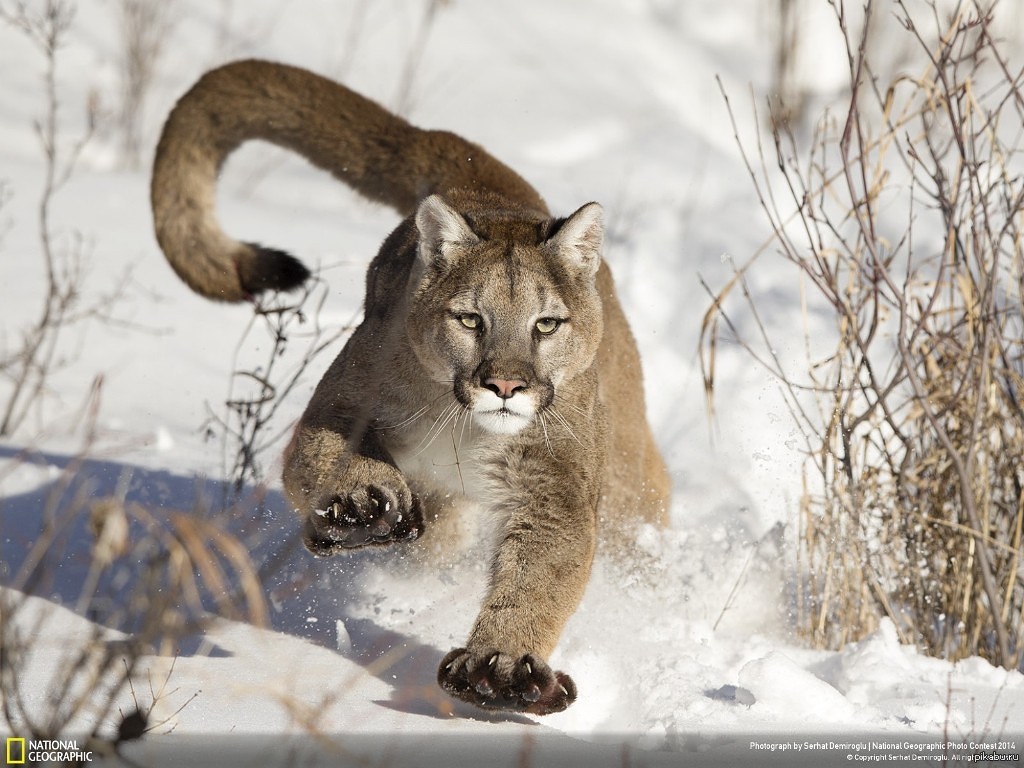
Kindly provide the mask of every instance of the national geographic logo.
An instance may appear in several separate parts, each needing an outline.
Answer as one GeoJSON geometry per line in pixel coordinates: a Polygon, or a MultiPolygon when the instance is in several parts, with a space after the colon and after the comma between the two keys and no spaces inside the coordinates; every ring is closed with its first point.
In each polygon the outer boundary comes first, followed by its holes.
{"type": "Polygon", "coordinates": [[[9,737],[6,741],[6,765],[22,765],[26,763],[26,740],[22,738],[9,737]]]}
{"type": "Polygon", "coordinates": [[[80,749],[77,740],[29,740],[18,737],[7,737],[5,747],[5,761],[6,766],[72,763],[90,763],[94,760],[92,751],[80,749]]]}

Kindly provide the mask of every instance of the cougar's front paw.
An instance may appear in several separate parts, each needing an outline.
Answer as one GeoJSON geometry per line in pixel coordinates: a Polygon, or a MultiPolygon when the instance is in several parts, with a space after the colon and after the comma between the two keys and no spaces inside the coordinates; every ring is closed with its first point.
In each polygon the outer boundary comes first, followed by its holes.
{"type": "Polygon", "coordinates": [[[380,485],[369,485],[347,495],[334,497],[326,506],[311,513],[305,523],[304,542],[308,550],[317,556],[328,556],[345,549],[415,540],[423,532],[423,518],[419,501],[406,490],[398,494],[380,485]]]}
{"type": "Polygon", "coordinates": [[[448,653],[441,663],[438,673],[438,683],[449,695],[484,708],[502,709],[544,715],[564,710],[575,701],[577,693],[575,684],[567,674],[553,670],[542,660],[529,653],[518,658],[497,651],[475,652],[460,647],[448,653]]]}

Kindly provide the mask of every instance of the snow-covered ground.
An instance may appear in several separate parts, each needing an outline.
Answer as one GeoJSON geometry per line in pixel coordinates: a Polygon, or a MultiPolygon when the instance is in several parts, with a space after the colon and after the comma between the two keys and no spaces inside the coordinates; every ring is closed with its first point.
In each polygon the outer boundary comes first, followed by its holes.
{"type": "MultiPolygon", "coordinates": [[[[671,530],[637,532],[646,558],[633,569],[601,560],[552,661],[580,685],[579,700],[565,712],[541,719],[484,713],[447,700],[432,682],[440,656],[465,638],[479,598],[486,565],[471,558],[443,573],[393,567],[379,554],[316,562],[294,545],[294,523],[276,484],[275,449],[265,456],[270,489],[236,506],[228,525],[247,537],[271,604],[268,627],[216,617],[200,635],[144,657],[136,688],[142,702],[166,679],[149,722],[162,725],[123,752],[141,764],[219,764],[235,753],[253,765],[308,764],[423,765],[573,765],[836,764],[870,756],[972,754],[975,748],[936,752],[936,744],[1016,742],[1002,752],[1024,753],[1024,677],[973,658],[953,665],[900,645],[893,625],[838,652],[807,650],[791,631],[789,551],[800,466],[785,408],[769,378],[738,348],[719,348],[716,423],[709,427],[697,351],[700,322],[709,302],[700,278],[718,287],[768,236],[736,148],[716,77],[738,105],[766,89],[771,63],[769,2],[648,0],[462,0],[439,4],[417,60],[426,3],[310,0],[208,3],[172,0],[155,78],[142,115],[146,158],[172,101],[206,69],[233,57],[255,56],[286,61],[337,77],[421,125],[453,130],[484,145],[536,185],[556,212],[567,213],[592,198],[605,204],[609,225],[607,254],[643,355],[651,420],[675,479],[671,530]]],[[[204,302],[173,277],[151,235],[147,168],[125,169],[114,132],[99,133],[54,201],[51,225],[60,248],[80,246],[87,255],[86,297],[101,297],[130,268],[126,295],[110,304],[117,322],[87,322],[68,331],[44,402],[13,438],[0,441],[0,578],[9,598],[49,513],[119,493],[154,510],[192,510],[198,499],[222,499],[224,470],[220,442],[204,436],[210,410],[221,413],[231,370],[265,361],[268,342],[255,331],[234,357],[252,309],[204,302]],[[90,392],[94,392],[95,434],[86,439],[90,392]]],[[[290,250],[321,270],[330,287],[319,321],[336,328],[356,318],[365,266],[397,217],[359,199],[325,175],[268,147],[245,147],[229,162],[220,187],[220,213],[230,233],[290,250]]],[[[19,329],[37,315],[43,282],[36,219],[44,165],[32,121],[44,113],[43,59],[22,33],[0,24],[0,179],[10,196],[0,211],[0,352],[17,344],[19,329]]],[[[77,599],[89,576],[90,537],[84,519],[74,519],[43,556],[53,564],[15,618],[33,631],[28,658],[14,671],[37,712],[48,707],[55,671],[84,638],[119,636],[77,599]]],[[[63,149],[82,133],[88,100],[113,110],[119,99],[118,2],[82,0],[57,60],[63,149]]],[[[826,96],[841,83],[845,59],[825,16],[808,21],[813,52],[801,69],[808,88],[826,96]]],[[[781,271],[759,305],[775,329],[800,321],[796,289],[781,271]]],[[[277,414],[276,431],[297,417],[332,352],[319,358],[277,414]]],[[[105,718],[112,730],[134,702],[125,690],[105,718]]],[[[89,709],[77,714],[72,732],[91,726],[89,709]]]]}

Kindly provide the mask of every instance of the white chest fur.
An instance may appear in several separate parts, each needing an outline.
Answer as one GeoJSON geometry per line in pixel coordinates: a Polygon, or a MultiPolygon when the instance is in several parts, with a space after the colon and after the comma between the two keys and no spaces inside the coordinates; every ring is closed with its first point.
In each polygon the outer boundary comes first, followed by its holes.
{"type": "MultiPolygon", "coordinates": [[[[435,542],[434,554],[445,559],[455,552],[471,552],[483,545],[489,550],[498,539],[508,512],[500,502],[502,495],[492,482],[488,482],[488,464],[496,460],[494,448],[495,436],[477,428],[472,431],[467,423],[465,430],[459,425],[441,430],[422,430],[424,435],[389,446],[392,456],[415,493],[426,494],[431,508],[425,510],[430,520],[426,543],[435,542]],[[441,550],[436,549],[436,542],[444,542],[441,550]]],[[[410,438],[417,430],[403,434],[403,438],[410,438]]]]}
{"type": "Polygon", "coordinates": [[[443,425],[437,420],[403,430],[389,446],[395,462],[406,477],[415,483],[452,495],[479,499],[481,475],[479,463],[482,457],[478,441],[485,437],[479,428],[474,429],[469,422],[469,415],[465,414],[443,425]]]}

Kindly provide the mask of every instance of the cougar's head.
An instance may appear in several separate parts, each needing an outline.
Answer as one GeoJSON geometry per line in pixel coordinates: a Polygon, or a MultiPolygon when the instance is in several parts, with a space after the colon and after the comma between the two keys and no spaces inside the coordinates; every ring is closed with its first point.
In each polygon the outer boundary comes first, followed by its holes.
{"type": "Polygon", "coordinates": [[[411,278],[408,332],[415,354],[435,381],[452,385],[455,398],[473,414],[473,423],[493,433],[514,434],[523,429],[555,401],[559,388],[592,365],[602,334],[602,308],[596,285],[602,239],[602,208],[596,203],[587,204],[565,220],[534,219],[515,213],[462,214],[437,194],[422,201],[415,218],[419,241],[417,261],[411,278]]]}

